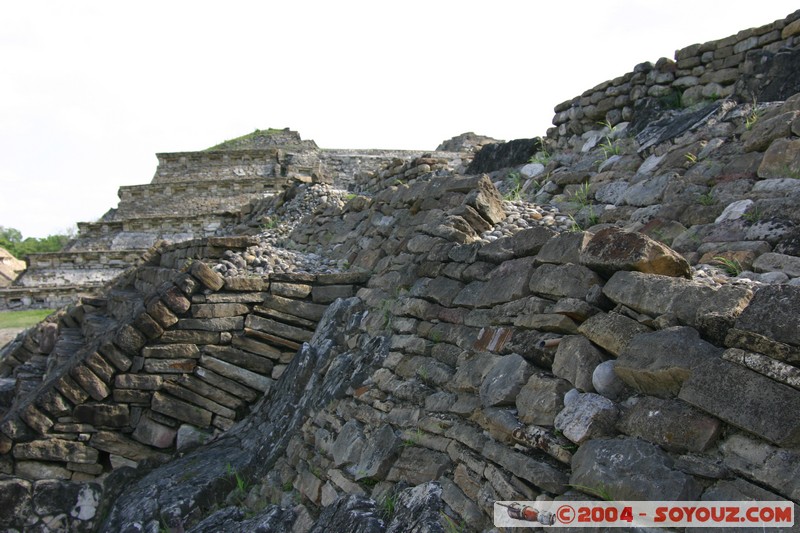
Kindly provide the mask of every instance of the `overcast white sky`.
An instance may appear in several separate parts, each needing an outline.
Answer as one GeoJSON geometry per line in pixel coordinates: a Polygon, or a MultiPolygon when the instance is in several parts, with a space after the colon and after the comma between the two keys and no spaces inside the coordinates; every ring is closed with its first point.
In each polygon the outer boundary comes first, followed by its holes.
{"type": "Polygon", "coordinates": [[[136,2],[27,0],[4,2],[0,16],[0,226],[19,228],[25,237],[61,232],[76,222],[95,220],[117,203],[118,186],[149,183],[157,166],[155,152],[196,151],[257,129],[291,127],[324,148],[382,148],[433,149],[443,140],[468,130],[506,140],[545,135],[555,105],[607,80],[629,72],[638,62],[656,60],[690,44],[717,39],[783,18],[799,7],[795,2],[782,0],[709,2],[678,0],[657,3],[627,0],[541,2],[500,0],[478,2],[441,0],[367,1],[140,1],[136,2]]]}

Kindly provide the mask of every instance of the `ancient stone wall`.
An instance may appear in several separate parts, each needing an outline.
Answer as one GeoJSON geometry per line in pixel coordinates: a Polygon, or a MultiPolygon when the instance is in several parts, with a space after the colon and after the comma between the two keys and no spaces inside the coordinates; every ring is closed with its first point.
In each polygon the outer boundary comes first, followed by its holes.
{"type": "MultiPolygon", "coordinates": [[[[676,51],[674,59],[661,58],[654,64],[648,62],[637,65],[632,72],[602,83],[574,98],[563,102],[555,107],[554,126],[547,134],[552,138],[565,140],[572,135],[579,135],[597,128],[597,123],[604,122],[612,125],[633,120],[637,106],[649,97],[659,102],[663,108],[678,108],[691,106],[706,101],[710,102],[734,95],[745,101],[759,100],[759,91],[741,81],[754,73],[756,65],[775,55],[792,49],[800,43],[800,10],[781,20],[756,28],[741,31],[723,39],[689,46],[676,51]]],[[[771,100],[781,100],[799,91],[800,87],[795,87],[784,95],[771,95],[771,100]]]]}

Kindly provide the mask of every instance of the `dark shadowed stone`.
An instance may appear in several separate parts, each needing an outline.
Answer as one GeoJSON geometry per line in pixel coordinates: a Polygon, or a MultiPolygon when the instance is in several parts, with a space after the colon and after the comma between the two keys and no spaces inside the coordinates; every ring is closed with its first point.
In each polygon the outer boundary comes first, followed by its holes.
{"type": "Polygon", "coordinates": [[[467,169],[466,174],[476,174],[492,172],[498,170],[527,163],[532,156],[541,148],[541,139],[537,138],[531,139],[518,139],[503,143],[489,144],[484,146],[476,153],[474,158],[467,169]]]}
{"type": "Polygon", "coordinates": [[[580,263],[592,269],[610,277],[616,271],[624,270],[678,277],[691,278],[691,269],[689,263],[681,256],[666,246],[640,233],[623,231],[615,227],[607,227],[597,232],[580,253],[580,263]]]}
{"type": "Polygon", "coordinates": [[[635,335],[651,331],[649,328],[629,318],[618,313],[611,312],[609,313],[599,313],[591,317],[578,327],[578,331],[591,341],[617,357],[635,335]]]}
{"type": "Polygon", "coordinates": [[[785,100],[800,91],[800,51],[795,47],[791,48],[783,47],[777,52],[761,49],[748,52],[745,61],[739,68],[740,78],[735,85],[735,94],[747,101],[768,102],[776,102],[785,100]]]}
{"type": "Polygon", "coordinates": [[[390,469],[386,477],[387,481],[405,481],[414,485],[436,480],[453,466],[447,454],[406,443],[399,456],[390,469]]]}
{"type": "MultiPolygon", "coordinates": [[[[780,501],[784,498],[777,495],[743,479],[738,478],[730,480],[720,480],[706,490],[701,497],[701,501],[751,501],[755,502],[780,501]]],[[[786,533],[798,531],[796,526],[770,527],[771,533],[786,533]]],[[[752,533],[753,527],[725,527],[726,533],[752,533]]],[[[698,533],[707,532],[708,528],[698,527],[694,528],[688,527],[684,533],[698,533]]],[[[800,508],[797,504],[793,504],[795,517],[797,517],[800,508]]]]}
{"type": "Polygon", "coordinates": [[[513,252],[516,257],[533,256],[540,252],[541,248],[556,234],[556,232],[544,226],[535,226],[535,227],[522,230],[516,233],[511,237],[510,241],[513,252]]]}
{"type": "Polygon", "coordinates": [[[81,442],[70,441],[62,439],[50,438],[52,439],[34,441],[16,444],[13,449],[13,455],[15,459],[32,459],[37,460],[82,463],[90,464],[97,462],[98,456],[97,450],[81,442]]]}
{"type": "MultiPolygon", "coordinates": [[[[487,176],[483,176],[479,180],[474,190],[470,191],[464,201],[464,204],[472,208],[487,222],[492,225],[499,223],[507,217],[502,205],[503,199],[496,188],[487,176]]],[[[474,234],[475,230],[465,222],[466,230],[471,230],[474,234]]],[[[449,217],[458,219],[459,217],[449,217]]]]}
{"type": "Polygon", "coordinates": [[[679,400],[665,400],[652,397],[640,397],[632,399],[624,405],[617,427],[625,434],[642,438],[659,445],[666,450],[679,453],[703,451],[715,441],[721,429],[720,421],[701,412],[679,400]]]}
{"type": "Polygon", "coordinates": [[[368,436],[367,443],[360,455],[358,463],[353,469],[356,480],[367,478],[381,478],[386,475],[390,468],[397,452],[400,448],[401,442],[390,425],[385,425],[368,436]]]}
{"type": "Polygon", "coordinates": [[[790,447],[800,445],[800,396],[795,389],[774,381],[739,365],[719,358],[712,358],[692,370],[691,377],[683,384],[679,398],[735,426],[739,427],[781,446],[790,447]]]}
{"type": "Polygon", "coordinates": [[[521,298],[529,294],[528,284],[534,269],[534,258],[524,258],[506,261],[491,271],[485,284],[480,292],[481,307],[486,307],[507,302],[521,298]]]}
{"type": "Polygon", "coordinates": [[[572,461],[572,472],[569,483],[573,486],[585,487],[591,491],[605,493],[614,500],[696,500],[702,490],[701,486],[694,478],[674,469],[672,459],[656,445],[631,437],[620,437],[612,439],[594,439],[583,444],[574,455],[572,461]]]}
{"type": "Polygon", "coordinates": [[[33,504],[34,512],[40,516],[51,515],[66,512],[74,518],[84,521],[90,520],[94,518],[98,509],[102,492],[100,485],[93,483],[89,484],[52,480],[42,480],[36,482],[33,487],[33,504]]]}
{"type": "Polygon", "coordinates": [[[649,333],[645,333],[634,336],[617,359],[615,370],[618,376],[629,385],[640,392],[661,397],[677,396],[683,383],[689,376],[693,368],[711,358],[719,357],[723,350],[701,339],[696,329],[680,326],[649,333]]]}
{"type": "MultiPolygon", "coordinates": [[[[234,507],[226,507],[214,512],[186,531],[190,533],[247,532],[292,533],[296,515],[292,509],[285,509],[275,505],[270,505],[257,513],[246,512],[244,508],[234,507]]],[[[178,529],[178,524],[167,524],[174,529],[178,529]]]]}
{"type": "Polygon", "coordinates": [[[206,287],[213,291],[218,291],[224,286],[224,279],[221,275],[214,271],[207,265],[201,261],[193,261],[191,268],[191,274],[201,282],[206,287]]]}
{"type": "Polygon", "coordinates": [[[567,489],[567,474],[547,463],[534,458],[512,450],[506,446],[490,440],[484,447],[483,454],[487,459],[494,462],[523,479],[540,488],[556,494],[564,493],[567,489]]]}
{"type": "Polygon", "coordinates": [[[536,256],[537,261],[541,263],[566,264],[569,263],[578,264],[580,260],[580,252],[588,243],[594,234],[587,232],[563,232],[549,239],[542,247],[536,256]]]}
{"type": "Polygon", "coordinates": [[[750,303],[740,315],[735,324],[736,329],[743,331],[752,332],[772,339],[776,341],[800,347],[800,302],[800,287],[787,285],[768,285],[758,289],[750,303]]]}
{"type": "Polygon", "coordinates": [[[138,424],[132,435],[134,439],[142,443],[159,448],[167,448],[173,445],[175,441],[177,430],[159,423],[144,414],[140,419],[138,424]]]}
{"type": "Polygon", "coordinates": [[[678,278],[648,275],[637,272],[620,271],[615,273],[603,287],[603,293],[614,302],[654,317],[668,313],[675,315],[681,323],[697,328],[713,338],[720,341],[750,300],[753,291],[745,287],[729,285],[716,288],[697,282],[678,278]]]}
{"type": "Polygon", "coordinates": [[[483,380],[480,389],[481,404],[485,407],[490,407],[504,405],[513,405],[517,395],[525,384],[532,373],[533,369],[520,354],[510,354],[499,358],[483,380]]]}
{"type": "Polygon", "coordinates": [[[771,488],[784,497],[796,501],[800,500],[800,454],[795,451],[778,448],[759,440],[746,435],[734,434],[720,444],[724,464],[740,475],[764,486],[771,488]]]}
{"type": "Polygon", "coordinates": [[[362,451],[366,443],[360,423],[355,420],[349,420],[340,430],[334,443],[331,450],[335,466],[339,467],[343,465],[353,464],[359,460],[362,451]]]}
{"type": "Polygon", "coordinates": [[[87,403],[75,407],[73,415],[77,422],[90,424],[95,426],[126,427],[130,422],[130,415],[128,406],[124,404],[109,404],[87,403]]]}
{"type": "Polygon", "coordinates": [[[584,266],[573,264],[560,265],[544,264],[536,269],[530,279],[529,289],[537,295],[558,298],[566,297],[575,298],[584,298],[592,286],[602,284],[603,280],[595,273],[584,266]]]}
{"type": "Polygon", "coordinates": [[[31,514],[32,501],[31,500],[31,484],[27,481],[20,479],[11,478],[7,479],[0,479],[0,502],[4,502],[0,507],[0,527],[7,528],[6,531],[15,530],[23,530],[31,514]]]}
{"type": "Polygon", "coordinates": [[[416,533],[444,533],[444,529],[441,523],[441,511],[443,507],[442,496],[442,486],[436,482],[429,482],[403,490],[396,496],[394,512],[391,521],[387,526],[386,533],[403,533],[412,531],[416,533]]]}
{"type": "Polygon", "coordinates": [[[477,252],[477,256],[481,261],[485,261],[496,264],[514,258],[513,243],[510,237],[502,237],[482,246],[477,252]]]}
{"type": "Polygon", "coordinates": [[[113,343],[129,356],[133,356],[138,355],[141,348],[145,345],[147,341],[146,337],[132,326],[125,324],[118,330],[113,343]]]}
{"type": "Polygon", "coordinates": [[[344,533],[385,533],[385,524],[378,509],[375,501],[359,495],[344,495],[334,503],[324,508],[318,519],[308,533],[326,533],[334,531],[344,533]]]}
{"type": "Polygon", "coordinates": [[[554,422],[555,427],[562,432],[564,436],[576,444],[580,444],[590,439],[616,435],[615,426],[619,412],[617,408],[611,400],[597,394],[589,393],[583,393],[564,407],[556,416],[554,422]]]}
{"type": "Polygon", "coordinates": [[[571,335],[562,338],[557,348],[552,368],[553,374],[568,381],[576,388],[584,392],[595,392],[592,383],[592,377],[595,369],[604,359],[603,353],[585,337],[581,335],[571,335]]]}
{"type": "Polygon", "coordinates": [[[534,374],[520,391],[516,399],[516,405],[519,415],[519,420],[526,424],[552,426],[556,416],[562,409],[564,405],[564,396],[571,386],[566,380],[544,375],[534,374]]]}

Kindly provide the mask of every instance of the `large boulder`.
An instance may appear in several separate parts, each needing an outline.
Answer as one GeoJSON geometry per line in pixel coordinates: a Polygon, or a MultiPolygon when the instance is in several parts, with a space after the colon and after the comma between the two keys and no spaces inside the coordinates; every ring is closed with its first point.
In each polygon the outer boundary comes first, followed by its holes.
{"type": "Polygon", "coordinates": [[[476,153],[474,158],[466,170],[467,174],[474,174],[487,173],[502,169],[527,163],[532,156],[542,147],[541,139],[537,138],[531,139],[518,139],[503,143],[489,144],[484,146],[476,153]]]}
{"type": "Polygon", "coordinates": [[[584,492],[617,500],[695,500],[700,495],[701,486],[694,478],[673,468],[673,460],[656,445],[631,437],[619,437],[612,439],[594,439],[582,445],[573,457],[570,485],[584,492]]]}
{"type": "Polygon", "coordinates": [[[597,232],[591,240],[585,245],[580,254],[580,263],[607,276],[611,276],[614,272],[622,270],[664,275],[674,277],[691,278],[691,268],[688,262],[680,255],[666,246],[640,233],[625,231],[615,227],[607,227],[597,232]]]}

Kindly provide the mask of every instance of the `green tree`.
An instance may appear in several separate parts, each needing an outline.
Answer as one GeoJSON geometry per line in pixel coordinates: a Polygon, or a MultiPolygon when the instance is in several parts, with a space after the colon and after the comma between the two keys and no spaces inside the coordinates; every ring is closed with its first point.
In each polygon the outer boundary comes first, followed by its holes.
{"type": "Polygon", "coordinates": [[[14,256],[20,259],[27,255],[32,253],[51,252],[59,251],[68,243],[71,238],[70,233],[64,234],[50,235],[44,238],[37,238],[29,237],[23,239],[22,233],[18,229],[0,226],[0,247],[4,248],[14,256]]]}

